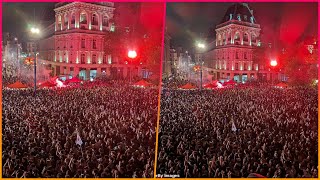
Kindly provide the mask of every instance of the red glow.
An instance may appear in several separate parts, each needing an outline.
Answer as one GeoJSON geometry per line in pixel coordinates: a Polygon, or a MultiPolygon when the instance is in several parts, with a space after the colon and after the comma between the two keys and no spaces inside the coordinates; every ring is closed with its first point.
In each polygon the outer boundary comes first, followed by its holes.
{"type": "Polygon", "coordinates": [[[128,57],[132,59],[136,58],[137,56],[137,55],[136,51],[133,50],[129,50],[128,53],[128,57]]]}
{"type": "Polygon", "coordinates": [[[276,60],[271,60],[270,65],[274,67],[278,65],[276,64],[278,64],[276,60]]]}

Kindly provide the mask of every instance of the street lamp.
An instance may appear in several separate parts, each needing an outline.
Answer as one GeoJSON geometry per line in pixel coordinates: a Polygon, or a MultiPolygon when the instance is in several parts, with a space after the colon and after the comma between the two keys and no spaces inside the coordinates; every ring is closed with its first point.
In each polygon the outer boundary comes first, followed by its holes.
{"type": "MultiPolygon", "coordinates": [[[[270,66],[274,68],[274,67],[276,67],[278,65],[277,60],[273,59],[271,59],[270,64],[270,66]]],[[[272,78],[272,84],[274,84],[274,76],[273,78],[274,74],[273,76],[274,72],[274,70],[273,68],[272,78]]]]}
{"type": "MultiPolygon", "coordinates": [[[[132,66],[132,62],[134,58],[135,59],[137,56],[137,52],[134,50],[129,50],[128,52],[128,56],[130,60],[132,66]]],[[[132,70],[130,70],[130,85],[132,81],[132,70]]]]}
{"type": "MultiPolygon", "coordinates": [[[[201,67],[200,72],[200,90],[202,90],[202,81],[203,77],[202,79],[203,69],[203,60],[200,56],[199,58],[201,59],[200,64],[201,64],[200,69],[201,67]]],[[[204,43],[200,42],[198,43],[197,44],[198,50],[199,48],[201,52],[202,51],[206,48],[206,45],[204,43]]]]}
{"type": "MultiPolygon", "coordinates": [[[[35,58],[34,63],[34,96],[36,96],[36,68],[37,64],[36,66],[37,61],[37,57],[38,53],[36,53],[36,49],[34,53],[35,58]]],[[[32,35],[36,36],[40,34],[40,32],[39,28],[32,27],[30,30],[32,35]]]]}
{"type": "Polygon", "coordinates": [[[278,62],[277,64],[277,61],[274,59],[270,61],[270,65],[273,67],[277,66],[278,62]]]}

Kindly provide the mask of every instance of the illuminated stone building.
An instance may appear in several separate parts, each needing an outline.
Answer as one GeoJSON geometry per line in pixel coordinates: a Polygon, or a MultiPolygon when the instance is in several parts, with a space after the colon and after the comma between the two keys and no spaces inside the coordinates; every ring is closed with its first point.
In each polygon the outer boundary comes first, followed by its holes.
{"type": "Polygon", "coordinates": [[[110,76],[111,74],[126,78],[128,76],[130,71],[135,75],[140,74],[141,67],[135,67],[125,63],[125,62],[113,57],[104,51],[104,40],[106,31],[114,31],[115,27],[111,21],[114,15],[114,3],[108,2],[93,3],[77,2],[73,2],[71,3],[57,3],[55,9],[54,8],[55,13],[54,34],[47,38],[39,41],[39,62],[46,65],[52,69],[52,75],[57,76],[63,75],[72,76],[78,76],[82,79],[87,80],[92,79],[101,75],[110,76]]]}
{"type": "Polygon", "coordinates": [[[268,72],[263,65],[259,65],[253,61],[253,49],[261,45],[259,38],[261,28],[254,17],[253,12],[246,3],[237,3],[229,7],[220,24],[217,25],[215,30],[216,32],[215,48],[213,50],[206,52],[205,57],[213,62],[211,67],[214,79],[223,81],[233,79],[239,82],[244,82],[250,79],[258,79],[258,74],[266,77],[269,81],[271,77],[269,70],[268,72]]]}

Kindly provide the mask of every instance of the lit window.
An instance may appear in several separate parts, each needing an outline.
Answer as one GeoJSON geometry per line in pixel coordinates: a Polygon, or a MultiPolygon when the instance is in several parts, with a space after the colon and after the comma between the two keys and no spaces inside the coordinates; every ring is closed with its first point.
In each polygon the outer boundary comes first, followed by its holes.
{"type": "Polygon", "coordinates": [[[85,64],[85,54],[81,54],[81,64],[85,64]]]}
{"type": "Polygon", "coordinates": [[[92,58],[92,64],[96,64],[96,55],[93,55],[92,58]]]}

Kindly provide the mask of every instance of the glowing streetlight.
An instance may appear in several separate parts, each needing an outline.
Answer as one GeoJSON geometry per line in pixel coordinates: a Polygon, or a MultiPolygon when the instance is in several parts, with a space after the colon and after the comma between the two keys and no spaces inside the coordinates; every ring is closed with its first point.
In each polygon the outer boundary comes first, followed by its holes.
{"type": "Polygon", "coordinates": [[[31,29],[31,33],[35,34],[39,34],[40,32],[39,28],[32,27],[31,29]]]}
{"type": "Polygon", "coordinates": [[[274,59],[270,61],[270,65],[273,67],[277,66],[277,64],[278,64],[276,60],[274,60],[274,59]]]}
{"type": "MultiPolygon", "coordinates": [[[[34,67],[34,96],[36,96],[36,67],[37,57],[38,53],[34,52],[35,56],[34,67]]],[[[40,29],[35,27],[32,27],[30,30],[32,34],[37,35],[41,34],[40,33],[40,29]]]]}
{"type": "MultiPolygon", "coordinates": [[[[129,50],[128,53],[128,57],[130,58],[131,62],[132,65],[132,60],[137,57],[137,52],[134,50],[129,50]]],[[[132,80],[132,73],[130,69],[130,84],[132,80]]]]}
{"type": "MultiPolygon", "coordinates": [[[[202,71],[203,67],[202,69],[203,61],[201,57],[201,61],[200,74],[200,90],[202,90],[202,77],[203,69],[202,71]]],[[[202,50],[203,50],[207,47],[206,46],[204,43],[200,42],[198,42],[197,45],[198,48],[202,50]]]]}
{"type": "Polygon", "coordinates": [[[136,51],[132,50],[129,50],[128,53],[128,57],[131,59],[133,59],[137,57],[137,55],[136,51]]]}
{"type": "Polygon", "coordinates": [[[197,46],[199,48],[204,49],[206,47],[204,43],[198,43],[197,46]]]}

